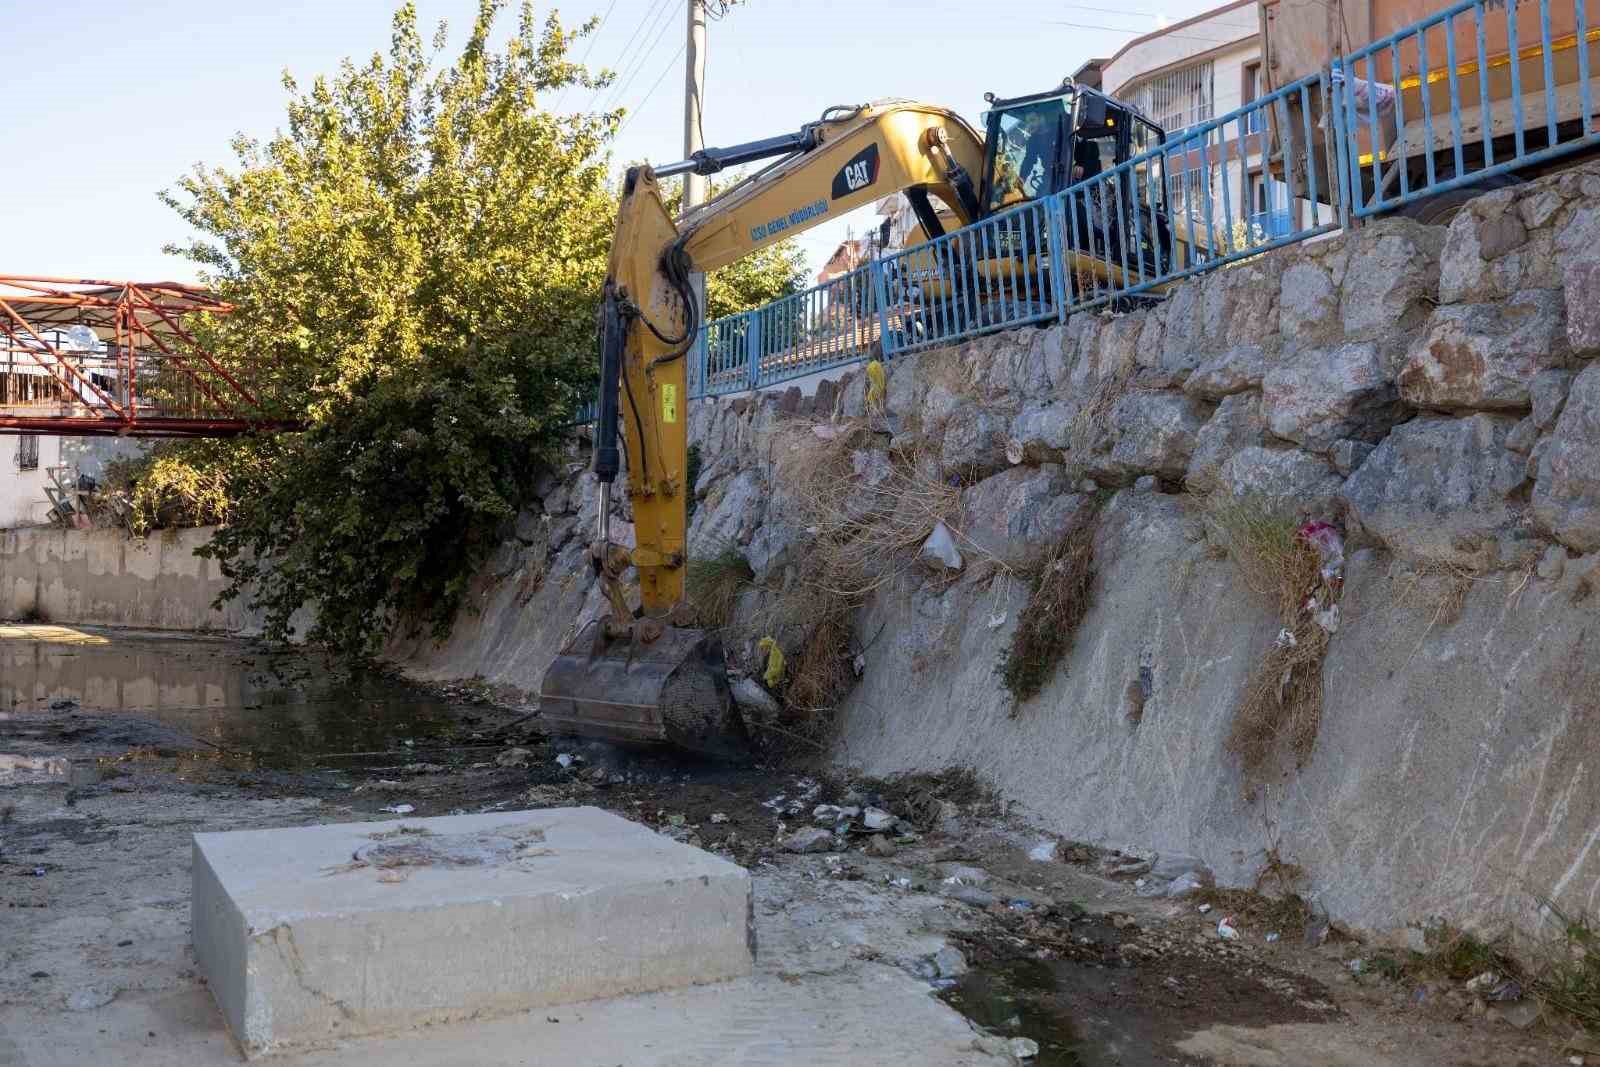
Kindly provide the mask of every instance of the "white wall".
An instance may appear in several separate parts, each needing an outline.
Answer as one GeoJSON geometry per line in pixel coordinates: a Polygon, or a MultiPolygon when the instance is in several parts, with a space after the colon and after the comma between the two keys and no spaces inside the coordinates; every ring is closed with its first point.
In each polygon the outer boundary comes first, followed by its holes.
{"type": "Polygon", "coordinates": [[[18,454],[23,438],[13,435],[0,436],[0,529],[36,525],[45,521],[49,505],[44,489],[48,479],[46,468],[60,463],[62,437],[47,435],[37,437],[39,462],[35,469],[21,470],[18,465],[18,454]]]}

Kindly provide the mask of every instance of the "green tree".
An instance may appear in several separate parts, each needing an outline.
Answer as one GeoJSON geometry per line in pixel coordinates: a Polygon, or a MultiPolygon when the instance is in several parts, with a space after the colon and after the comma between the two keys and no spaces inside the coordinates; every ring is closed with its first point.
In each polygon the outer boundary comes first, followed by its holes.
{"type": "MultiPolygon", "coordinates": [[[[140,515],[226,521],[208,549],[232,580],[228,596],[248,595],[263,612],[267,636],[284,639],[304,608],[310,610],[309,638],[353,655],[373,654],[396,626],[425,627],[440,639],[448,633],[471,579],[531,496],[540,461],[561,449],[573,409],[593,393],[594,316],[616,214],[605,149],[623,113],[555,114],[544,105],[567,88],[600,88],[610,79],[570,62],[567,49],[595,23],[572,30],[522,4],[519,23],[503,47],[490,48],[501,0],[482,0],[461,52],[446,60],[443,28],[425,48],[410,3],[394,15],[389,51],[317,79],[304,92],[288,77],[287,124],[267,141],[238,137],[233,167],[197,169],[162,196],[201,236],[173,250],[188,257],[236,311],[203,323],[201,341],[251,383],[266,415],[301,422],[299,434],[160,446],[143,472],[124,472],[140,515]]],[[[803,283],[797,252],[790,247],[719,273],[710,290],[713,315],[764,302],[803,283]]]]}
{"type": "Polygon", "coordinates": [[[471,577],[530,494],[539,459],[559,445],[575,404],[587,396],[594,372],[593,314],[615,216],[604,149],[621,113],[556,115],[539,104],[567,86],[597,87],[604,82],[566,59],[574,37],[553,15],[540,24],[528,2],[504,47],[489,47],[500,2],[483,0],[463,49],[442,66],[443,30],[426,49],[409,3],[395,14],[389,51],[316,81],[303,93],[290,78],[287,125],[267,142],[238,138],[236,168],[196,170],[164,197],[202,236],[178,250],[201,265],[205,279],[237,308],[207,325],[207,346],[243,362],[268,414],[304,420],[305,432],[234,445],[229,458],[212,449],[197,461],[229,465],[227,521],[210,547],[233,579],[232,596],[250,590],[272,637],[285,637],[299,608],[315,607],[308,636],[353,654],[374,652],[396,623],[422,623],[446,635],[471,577]]]}

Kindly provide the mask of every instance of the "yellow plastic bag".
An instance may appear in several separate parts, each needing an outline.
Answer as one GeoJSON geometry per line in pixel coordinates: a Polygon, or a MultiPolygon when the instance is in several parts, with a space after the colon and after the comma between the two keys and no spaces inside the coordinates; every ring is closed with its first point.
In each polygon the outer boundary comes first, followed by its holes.
{"type": "Polygon", "coordinates": [[[872,360],[866,366],[865,370],[868,382],[865,397],[865,405],[869,411],[883,411],[886,395],[886,372],[880,360],[872,360]]]}
{"type": "Polygon", "coordinates": [[[761,638],[758,644],[758,649],[767,654],[767,664],[763,677],[765,683],[768,689],[776,689],[781,683],[784,677],[786,666],[784,656],[776,641],[771,636],[761,638]]]}

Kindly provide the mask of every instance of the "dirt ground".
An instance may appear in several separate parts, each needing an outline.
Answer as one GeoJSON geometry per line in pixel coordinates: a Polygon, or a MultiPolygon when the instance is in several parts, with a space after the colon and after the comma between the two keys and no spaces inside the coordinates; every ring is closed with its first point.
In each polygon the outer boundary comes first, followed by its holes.
{"type": "Polygon", "coordinates": [[[397,804],[420,816],[586,804],[600,806],[743,863],[755,876],[760,963],[748,995],[765,1006],[764,1045],[706,1046],[628,1043],[599,1004],[558,1013],[596,1028],[594,1035],[569,1025],[570,1059],[547,1042],[532,1059],[513,1022],[460,1024],[394,1048],[362,1042],[290,1062],[499,1062],[472,1033],[500,1034],[523,1063],[590,1063],[609,1039],[623,1063],[936,1063],[1326,1065],[1457,1067],[1600,1063],[1569,1041],[1571,1030],[1540,1021],[1522,1030],[1449,985],[1411,986],[1350,969],[1370,949],[1351,940],[1309,944],[1290,909],[1229,897],[1201,913],[1201,901],[1141,897],[1131,879],[1104,877],[1106,856],[1063,842],[1047,860],[1028,855],[1049,838],[1005,812],[964,776],[887,784],[773,768],[728,769],[543,738],[534,719],[489,704],[465,689],[431,695],[453,710],[449,728],[379,749],[272,765],[134,714],[36,706],[1,714],[0,767],[0,1064],[229,1062],[238,1059],[198,975],[189,940],[189,840],[192,832],[388,818],[397,804]],[[782,845],[824,803],[882,806],[903,821],[883,835],[848,834],[816,853],[794,854],[782,845]],[[1239,939],[1218,937],[1222,909],[1234,912],[1239,939]]]}

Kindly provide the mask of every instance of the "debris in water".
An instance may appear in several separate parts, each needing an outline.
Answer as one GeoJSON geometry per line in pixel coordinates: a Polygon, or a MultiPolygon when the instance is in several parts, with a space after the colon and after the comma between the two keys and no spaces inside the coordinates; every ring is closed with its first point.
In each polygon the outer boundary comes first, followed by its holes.
{"type": "Polygon", "coordinates": [[[415,811],[415,807],[410,804],[397,804],[384,807],[380,809],[382,812],[403,815],[410,814],[415,811]]]}

